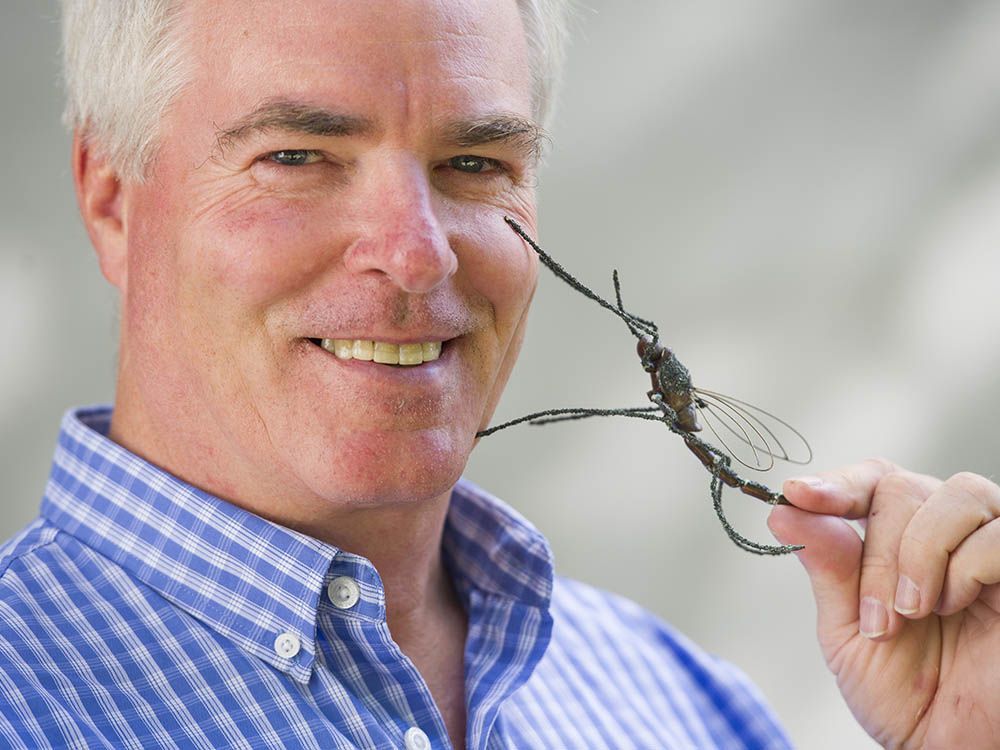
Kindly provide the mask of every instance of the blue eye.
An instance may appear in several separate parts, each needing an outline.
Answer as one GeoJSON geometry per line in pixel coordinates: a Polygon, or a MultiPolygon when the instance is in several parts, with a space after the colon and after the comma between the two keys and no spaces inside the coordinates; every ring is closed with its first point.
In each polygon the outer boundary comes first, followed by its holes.
{"type": "Polygon", "coordinates": [[[274,151],[263,158],[283,166],[302,166],[317,162],[322,158],[319,152],[313,150],[298,149],[274,151]]]}
{"type": "Polygon", "coordinates": [[[453,157],[449,161],[449,165],[456,170],[468,173],[477,173],[493,171],[502,171],[501,165],[498,161],[489,158],[466,155],[453,157]]]}

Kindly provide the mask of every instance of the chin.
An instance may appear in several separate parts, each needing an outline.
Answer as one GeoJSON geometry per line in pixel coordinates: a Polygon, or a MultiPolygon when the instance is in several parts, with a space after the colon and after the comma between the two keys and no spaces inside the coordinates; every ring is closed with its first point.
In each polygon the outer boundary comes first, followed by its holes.
{"type": "Polygon", "coordinates": [[[353,437],[351,441],[341,441],[327,452],[328,459],[300,464],[299,476],[304,478],[314,494],[332,504],[355,508],[417,504],[435,499],[449,492],[464,471],[473,444],[471,440],[457,441],[454,436],[442,430],[405,433],[402,440],[399,435],[380,436],[370,433],[353,437]]]}

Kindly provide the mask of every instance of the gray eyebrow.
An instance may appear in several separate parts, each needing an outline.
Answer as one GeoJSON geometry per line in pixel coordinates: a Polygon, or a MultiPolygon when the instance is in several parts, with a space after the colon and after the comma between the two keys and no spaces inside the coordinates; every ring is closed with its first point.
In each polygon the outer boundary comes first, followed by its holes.
{"type": "Polygon", "coordinates": [[[539,159],[549,138],[544,129],[531,120],[516,114],[498,113],[470,120],[451,123],[445,129],[445,141],[456,146],[469,147],[498,143],[512,147],[534,163],[539,159]]]}
{"type": "Polygon", "coordinates": [[[230,148],[257,132],[276,131],[295,132],[328,137],[367,136],[377,131],[371,120],[360,116],[342,113],[316,106],[282,100],[266,102],[232,124],[220,129],[217,133],[217,142],[222,150],[230,148]]]}
{"type": "MultiPolygon", "coordinates": [[[[286,100],[273,100],[264,103],[233,123],[218,129],[217,141],[221,150],[229,149],[257,132],[278,131],[295,132],[327,137],[371,136],[379,131],[374,122],[366,117],[339,112],[322,107],[286,100]]],[[[475,118],[448,123],[443,130],[444,143],[461,147],[473,147],[491,144],[500,144],[511,147],[533,163],[539,159],[549,138],[544,129],[529,119],[513,113],[497,113],[475,118]]]]}

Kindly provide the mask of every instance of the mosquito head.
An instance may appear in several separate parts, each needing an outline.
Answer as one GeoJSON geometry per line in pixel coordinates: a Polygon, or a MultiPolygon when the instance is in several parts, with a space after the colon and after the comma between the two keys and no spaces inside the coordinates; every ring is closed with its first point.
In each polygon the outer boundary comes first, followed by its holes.
{"type": "Polygon", "coordinates": [[[663,346],[654,339],[646,336],[639,336],[637,344],[637,352],[641,360],[643,368],[648,372],[655,372],[658,364],[665,350],[663,346]]]}

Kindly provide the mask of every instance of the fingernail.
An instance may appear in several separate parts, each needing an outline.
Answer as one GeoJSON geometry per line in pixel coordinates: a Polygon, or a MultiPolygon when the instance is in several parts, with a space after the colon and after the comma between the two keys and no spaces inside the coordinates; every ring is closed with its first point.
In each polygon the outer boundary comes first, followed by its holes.
{"type": "Polygon", "coordinates": [[[920,603],[920,593],[918,588],[912,580],[905,575],[899,577],[895,598],[894,606],[895,610],[901,614],[907,615],[915,613],[919,609],[920,603]]]}
{"type": "Polygon", "coordinates": [[[804,477],[791,478],[789,481],[801,483],[813,488],[819,488],[827,483],[819,477],[811,476],[806,476],[804,477]]]}
{"type": "Polygon", "coordinates": [[[868,638],[875,638],[884,634],[888,627],[888,613],[882,603],[874,597],[864,597],[860,605],[860,625],[859,630],[860,634],[868,638]]]}

